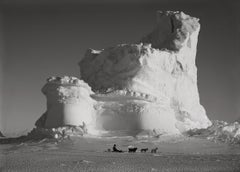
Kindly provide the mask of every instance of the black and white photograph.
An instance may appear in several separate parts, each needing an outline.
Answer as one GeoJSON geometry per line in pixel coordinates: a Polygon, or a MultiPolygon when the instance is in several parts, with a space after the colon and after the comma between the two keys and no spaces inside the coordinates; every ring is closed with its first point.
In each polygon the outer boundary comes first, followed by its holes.
{"type": "Polygon", "coordinates": [[[0,0],[0,172],[240,172],[240,0],[235,0],[0,0]]]}

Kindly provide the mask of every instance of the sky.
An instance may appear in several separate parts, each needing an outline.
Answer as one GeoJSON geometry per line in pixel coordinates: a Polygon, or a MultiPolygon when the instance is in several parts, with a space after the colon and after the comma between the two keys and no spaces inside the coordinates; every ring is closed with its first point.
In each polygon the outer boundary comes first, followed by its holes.
{"type": "Polygon", "coordinates": [[[130,1],[110,0],[100,1],[65,1],[67,0],[55,1],[4,0],[0,5],[0,126],[0,130],[7,135],[14,133],[20,133],[31,130],[34,126],[35,121],[46,111],[46,100],[41,90],[46,81],[47,76],[56,76],[70,75],[78,77],[80,76],[79,68],[77,64],[88,48],[101,49],[123,43],[131,43],[138,42],[140,38],[150,32],[154,27],[156,23],[156,10],[178,10],[195,17],[200,18],[201,29],[199,37],[197,56],[198,78],[198,84],[201,104],[205,107],[207,114],[210,119],[216,119],[231,122],[240,117],[240,39],[240,20],[238,10],[240,6],[236,1],[223,1],[216,3],[217,1],[184,0],[158,1],[154,0],[130,1]]]}

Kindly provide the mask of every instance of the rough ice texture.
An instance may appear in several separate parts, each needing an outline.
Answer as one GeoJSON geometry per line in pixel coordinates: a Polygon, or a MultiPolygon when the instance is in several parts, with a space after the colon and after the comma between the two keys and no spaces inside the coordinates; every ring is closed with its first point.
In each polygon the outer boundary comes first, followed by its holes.
{"type": "Polygon", "coordinates": [[[162,133],[173,134],[186,132],[190,129],[196,129],[206,128],[211,125],[204,109],[199,102],[199,97],[197,85],[197,70],[195,62],[197,43],[200,26],[197,19],[189,16],[181,12],[157,12],[157,27],[149,34],[143,38],[136,44],[123,44],[101,50],[95,50],[91,49],[87,50],[85,56],[79,63],[80,68],[81,80],[74,77],[50,77],[41,91],[47,96],[47,110],[35,124],[38,128],[54,128],[64,126],[85,126],[89,134],[99,134],[99,131],[126,131],[135,135],[144,131],[148,131],[158,135],[162,133]]]}
{"type": "Polygon", "coordinates": [[[30,139],[35,139],[33,140],[48,138],[54,138],[58,140],[64,139],[69,137],[72,136],[82,136],[85,134],[87,134],[87,129],[83,126],[78,126],[67,125],[63,126],[54,128],[43,128],[39,127],[35,128],[29,133],[28,133],[27,137],[30,139]]]}
{"type": "MultiPolygon", "coordinates": [[[[183,42],[187,40],[188,34],[192,35],[191,34],[199,30],[200,26],[199,22],[199,19],[190,16],[185,14],[182,12],[175,12],[171,11],[165,12],[158,11],[157,16],[157,27],[149,34],[141,39],[141,42],[147,43],[151,43],[154,48],[162,49],[166,49],[176,51],[180,50],[183,46],[183,42]]],[[[189,46],[191,46],[191,42],[189,42],[189,46]]]]}
{"type": "Polygon", "coordinates": [[[63,77],[51,77],[47,79],[47,82],[42,89],[43,94],[45,94],[47,99],[47,110],[38,120],[35,124],[38,127],[48,127],[46,128],[58,127],[68,125],[74,125],[78,126],[83,124],[90,125],[93,120],[94,110],[93,106],[94,100],[89,95],[93,93],[90,87],[86,83],[80,80],[75,77],[71,77],[65,76],[63,77]]]}
{"type": "Polygon", "coordinates": [[[210,140],[217,141],[219,141],[232,144],[240,144],[240,123],[237,121],[232,123],[228,123],[223,121],[219,121],[215,120],[217,121],[213,121],[211,126],[205,129],[196,129],[190,130],[186,133],[190,136],[204,137],[210,140]]]}
{"type": "Polygon", "coordinates": [[[81,77],[97,94],[92,97],[99,102],[97,113],[97,123],[100,123],[104,129],[112,130],[113,129],[154,129],[169,133],[183,132],[195,128],[206,128],[211,124],[202,105],[200,104],[197,83],[197,69],[195,63],[197,43],[200,26],[197,19],[189,16],[181,12],[158,12],[157,25],[155,29],[148,35],[141,39],[140,44],[122,44],[99,51],[89,49],[79,64],[80,68],[81,77]]]}

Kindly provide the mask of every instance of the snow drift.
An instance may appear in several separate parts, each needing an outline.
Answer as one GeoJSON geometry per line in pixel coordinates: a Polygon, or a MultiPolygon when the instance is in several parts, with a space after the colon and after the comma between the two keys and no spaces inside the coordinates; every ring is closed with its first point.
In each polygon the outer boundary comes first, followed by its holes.
{"type": "Polygon", "coordinates": [[[205,129],[194,129],[187,131],[187,135],[192,136],[206,138],[213,141],[219,141],[232,144],[240,144],[240,124],[238,121],[232,122],[234,123],[229,123],[222,121],[214,120],[216,121],[213,121],[211,126],[205,129]]]}
{"type": "Polygon", "coordinates": [[[200,25],[197,18],[191,17],[181,12],[157,12],[157,26],[152,32],[141,39],[139,43],[133,44],[123,44],[101,50],[97,50],[89,49],[79,63],[81,80],[73,77],[51,77],[41,91],[47,96],[47,110],[43,116],[36,122],[36,127],[45,128],[59,127],[67,125],[75,126],[86,125],[89,134],[96,134],[96,131],[125,131],[136,134],[144,130],[154,131],[154,133],[164,133],[173,134],[186,132],[191,129],[196,129],[207,128],[211,124],[202,105],[200,104],[197,83],[197,69],[195,63],[198,34],[200,29],[200,25]]]}

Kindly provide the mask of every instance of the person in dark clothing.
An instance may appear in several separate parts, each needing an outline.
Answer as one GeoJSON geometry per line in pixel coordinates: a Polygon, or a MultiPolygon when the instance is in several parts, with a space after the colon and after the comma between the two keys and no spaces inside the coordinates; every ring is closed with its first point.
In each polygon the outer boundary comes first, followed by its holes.
{"type": "Polygon", "coordinates": [[[113,152],[124,152],[121,150],[119,150],[116,148],[116,144],[114,144],[113,147],[113,152]]]}

